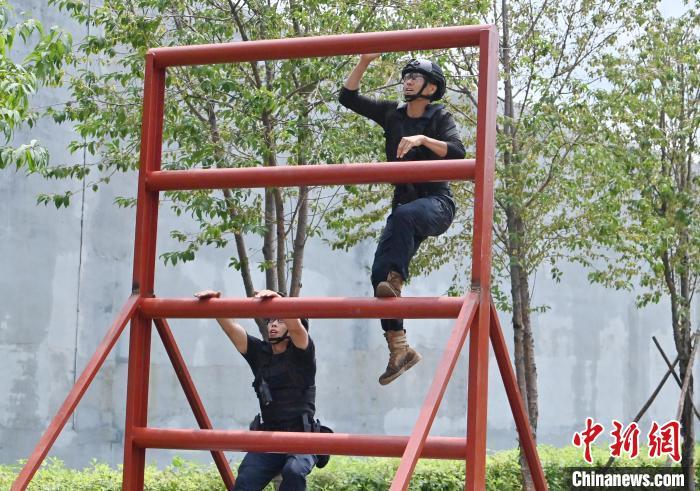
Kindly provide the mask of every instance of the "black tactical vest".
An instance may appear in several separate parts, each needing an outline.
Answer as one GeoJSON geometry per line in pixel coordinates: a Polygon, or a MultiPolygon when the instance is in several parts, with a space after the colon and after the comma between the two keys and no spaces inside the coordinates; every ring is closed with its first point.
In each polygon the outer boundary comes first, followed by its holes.
{"type": "Polygon", "coordinates": [[[296,430],[304,417],[312,418],[315,413],[315,382],[313,377],[306,373],[293,358],[292,344],[282,353],[273,356],[271,346],[266,343],[259,353],[256,362],[257,369],[253,385],[259,400],[263,422],[266,427],[282,430],[296,430]]]}
{"type": "MultiPolygon", "coordinates": [[[[426,108],[426,113],[420,118],[408,118],[403,110],[397,110],[389,112],[384,126],[386,142],[385,149],[387,161],[396,161],[396,150],[401,139],[406,136],[422,134],[434,139],[439,139],[437,127],[439,121],[442,116],[444,106],[432,104],[426,108]]],[[[430,182],[426,183],[396,184],[392,204],[392,209],[398,205],[410,202],[416,199],[432,195],[441,195],[451,197],[451,192],[447,182],[430,182]]],[[[433,160],[441,159],[426,147],[420,146],[410,150],[400,161],[433,160]]]]}

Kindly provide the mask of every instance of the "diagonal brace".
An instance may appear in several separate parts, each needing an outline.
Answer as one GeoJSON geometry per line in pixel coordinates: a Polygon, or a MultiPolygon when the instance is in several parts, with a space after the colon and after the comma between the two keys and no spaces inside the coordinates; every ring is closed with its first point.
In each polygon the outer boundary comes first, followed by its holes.
{"type": "MultiPolygon", "coordinates": [[[[649,398],[638,412],[631,422],[638,423],[639,421],[654,401],[657,396],[665,384],[671,373],[675,371],[675,366],[679,363],[679,359],[677,356],[669,367],[654,391],[649,398]]],[[[604,467],[604,469],[608,469],[613,463],[615,461],[615,457],[611,455],[604,467]]]]}
{"type": "Polygon", "coordinates": [[[22,491],[26,489],[29,483],[41,464],[79,402],[99,370],[140,303],[140,297],[132,294],[127,300],[116,319],[100,343],[45,432],[11,487],[11,491],[22,491]]]}
{"type": "Polygon", "coordinates": [[[511,364],[507,346],[503,334],[494,304],[491,302],[491,318],[490,337],[497,363],[502,377],[517,429],[520,443],[523,449],[534,484],[537,491],[546,491],[548,487],[531,428],[523,400],[519,390],[515,374],[511,364]]]}
{"type": "MultiPolygon", "coordinates": [[[[671,363],[655,336],[652,336],[652,339],[664,360],[669,370],[669,373],[673,376],[677,383],[678,387],[682,389],[682,383],[679,377],[674,368],[679,359],[677,358],[673,365],[671,363]]],[[[691,403],[696,416],[700,421],[700,413],[695,405],[692,400],[691,403]]]]}
{"type": "MultiPolygon", "coordinates": [[[[162,319],[154,319],[155,325],[178,378],[198,424],[201,429],[213,429],[211,422],[208,416],[180,351],[170,328],[166,320],[162,319]]],[[[232,489],[235,481],[232,472],[223,452],[221,451],[211,451],[212,456],[226,486],[226,489],[232,489]]]]}
{"type": "Polygon", "coordinates": [[[407,490],[411,476],[424,447],[428,434],[453,371],[463,346],[477,310],[478,298],[476,294],[470,293],[465,300],[455,324],[432,383],[422,407],[420,414],[403,454],[400,465],[391,486],[390,491],[407,490]]]}

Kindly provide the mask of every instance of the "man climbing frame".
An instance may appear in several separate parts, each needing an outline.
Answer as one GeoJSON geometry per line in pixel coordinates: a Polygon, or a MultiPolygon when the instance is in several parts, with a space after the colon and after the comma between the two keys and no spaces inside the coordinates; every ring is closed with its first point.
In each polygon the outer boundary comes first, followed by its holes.
{"type": "MultiPolygon", "coordinates": [[[[404,66],[401,72],[405,105],[393,101],[375,100],[359,94],[360,81],[368,67],[381,54],[363,54],[341,89],[339,101],[342,105],[382,126],[386,138],[385,149],[387,161],[414,161],[464,158],[466,153],[452,115],[441,105],[431,103],[445,96],[446,80],[440,67],[428,59],[413,59],[404,66]]],[[[377,247],[372,268],[371,279],[376,297],[400,297],[404,281],[408,278],[409,264],[421,243],[429,236],[439,236],[447,230],[455,216],[455,204],[447,181],[395,185],[391,209],[377,247]]],[[[378,379],[381,386],[390,383],[421,360],[421,355],[408,345],[402,319],[381,319],[390,354],[386,370],[378,379]]]]}
{"type": "MultiPolygon", "coordinates": [[[[247,334],[244,328],[233,319],[219,318],[218,322],[235,347],[248,363],[255,377],[253,383],[259,402],[261,412],[254,419],[250,426],[250,430],[265,431],[322,432],[319,420],[314,420],[315,408],[315,381],[316,365],[314,344],[308,333],[308,319],[267,319],[268,342],[247,334]]],[[[234,491],[260,491],[278,474],[282,475],[281,491],[306,490],[306,477],[315,466],[324,467],[329,457],[307,454],[251,453],[246,454],[240,465],[234,491]]],[[[194,294],[202,301],[220,296],[220,291],[207,290],[194,294]]],[[[280,297],[279,293],[269,290],[263,290],[256,293],[256,298],[269,298],[280,297]]]]}

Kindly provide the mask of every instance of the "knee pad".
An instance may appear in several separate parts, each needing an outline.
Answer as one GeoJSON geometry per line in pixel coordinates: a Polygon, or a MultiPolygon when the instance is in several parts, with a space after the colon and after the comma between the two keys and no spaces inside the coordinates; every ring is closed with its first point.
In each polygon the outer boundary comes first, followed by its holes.
{"type": "Polygon", "coordinates": [[[283,480],[306,480],[306,473],[304,467],[294,460],[293,460],[286,463],[281,472],[283,480]]]}

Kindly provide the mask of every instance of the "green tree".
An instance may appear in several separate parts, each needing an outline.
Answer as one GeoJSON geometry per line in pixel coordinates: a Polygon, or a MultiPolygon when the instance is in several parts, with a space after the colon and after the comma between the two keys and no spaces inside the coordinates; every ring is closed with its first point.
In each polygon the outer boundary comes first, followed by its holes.
{"type": "Polygon", "coordinates": [[[33,127],[39,116],[39,111],[31,106],[31,98],[41,86],[58,86],[62,80],[64,63],[69,56],[71,45],[70,34],[56,28],[46,30],[41,23],[34,19],[26,18],[18,23],[13,22],[14,10],[6,0],[0,0],[0,129],[5,141],[0,146],[0,169],[14,165],[17,170],[24,168],[32,172],[46,165],[49,157],[47,150],[36,140],[18,144],[14,143],[14,135],[17,130],[24,127],[33,127]],[[27,52],[19,62],[19,52],[27,52]],[[18,47],[18,37],[22,42],[18,47]]]}
{"type": "MultiPolygon", "coordinates": [[[[80,43],[75,60],[75,75],[70,79],[71,102],[51,113],[57,122],[74,121],[78,136],[69,145],[71,152],[86,151],[95,159],[92,164],[69,162],[40,168],[42,173],[49,178],[78,179],[89,178],[89,187],[96,191],[116,173],[138,168],[144,57],[150,47],[309,36],[385,29],[390,8],[382,3],[361,5],[348,1],[335,2],[280,0],[225,1],[141,0],[137,2],[107,1],[96,8],[81,0],[56,0],[52,1],[78,21],[91,27],[91,33],[80,43]]],[[[339,86],[336,74],[344,71],[351,59],[344,57],[170,68],[167,79],[162,168],[171,169],[327,164],[357,160],[366,152],[364,127],[344,128],[335,103],[339,86]]],[[[246,294],[253,295],[252,269],[256,265],[265,272],[266,287],[296,296],[300,292],[306,240],[319,233],[324,214],[334,207],[342,188],[330,193],[304,186],[297,189],[233,190],[165,193],[165,199],[176,214],[190,215],[199,226],[195,234],[173,229],[170,235],[183,245],[180,249],[162,254],[165,263],[189,262],[203,246],[234,247],[229,265],[240,271],[246,294]],[[248,245],[254,235],[253,243],[262,242],[260,257],[248,245]]],[[[75,191],[69,190],[39,196],[39,202],[68,204],[75,191]]],[[[134,197],[123,197],[116,200],[120,206],[133,206],[134,197]]]]}
{"type": "MultiPolygon", "coordinates": [[[[592,150],[591,162],[597,162],[596,174],[600,179],[599,187],[607,191],[598,202],[600,222],[593,231],[598,243],[616,252],[616,256],[605,267],[591,273],[591,279],[619,289],[642,288],[637,300],[640,306],[658,302],[663,297],[670,299],[670,319],[682,380],[692,370],[689,361],[691,350],[691,306],[700,276],[700,188],[698,141],[700,125],[700,17],[697,10],[691,10],[679,18],[664,19],[657,10],[651,9],[644,32],[630,41],[622,52],[601,59],[600,71],[610,87],[595,93],[595,117],[604,123],[592,127],[595,132],[603,136],[592,150]]],[[[692,379],[681,417],[684,433],[682,455],[684,467],[692,472],[694,459],[693,394],[692,379]]],[[[694,490],[694,479],[688,474],[687,481],[694,490]]]]}

